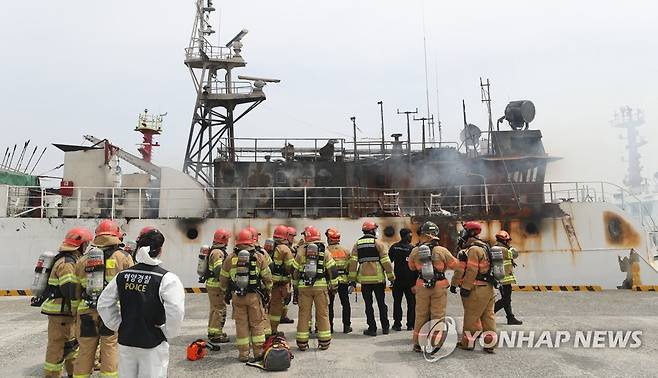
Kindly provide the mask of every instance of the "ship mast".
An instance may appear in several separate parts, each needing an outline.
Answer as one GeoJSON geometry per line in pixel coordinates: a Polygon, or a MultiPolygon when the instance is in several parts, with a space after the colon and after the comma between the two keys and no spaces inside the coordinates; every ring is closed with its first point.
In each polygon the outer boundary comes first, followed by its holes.
{"type": "Polygon", "coordinates": [[[224,46],[215,46],[208,39],[215,32],[210,24],[211,14],[215,11],[212,0],[197,0],[195,21],[189,45],[185,50],[185,63],[191,74],[197,95],[194,109],[183,167],[183,171],[208,187],[213,185],[213,166],[215,158],[232,162],[236,160],[235,152],[234,131],[235,123],[266,99],[262,89],[267,82],[277,82],[279,80],[237,76],[244,81],[234,81],[232,69],[244,67],[246,63],[241,55],[243,45],[241,41],[247,33],[246,29],[242,30],[224,46]],[[238,105],[248,105],[242,112],[235,112],[238,105]],[[217,157],[213,152],[218,149],[217,157]]]}
{"type": "Polygon", "coordinates": [[[646,140],[640,137],[637,129],[644,124],[644,115],[643,111],[638,109],[634,110],[626,106],[621,108],[618,113],[616,112],[614,118],[611,122],[612,127],[626,129],[626,135],[628,155],[628,168],[626,177],[623,183],[635,194],[642,192],[643,186],[643,179],[641,173],[642,168],[640,162],[641,156],[639,152],[639,148],[646,144],[646,140]]]}

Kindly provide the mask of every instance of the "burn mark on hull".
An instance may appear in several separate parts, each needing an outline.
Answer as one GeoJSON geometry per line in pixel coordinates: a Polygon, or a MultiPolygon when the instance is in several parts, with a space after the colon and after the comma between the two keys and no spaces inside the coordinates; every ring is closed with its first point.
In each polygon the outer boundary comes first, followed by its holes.
{"type": "Polygon", "coordinates": [[[639,246],[641,238],[639,234],[630,223],[617,214],[606,210],[603,215],[604,221],[606,240],[610,245],[618,247],[625,247],[627,248],[639,246]]]}
{"type": "Polygon", "coordinates": [[[176,221],[176,225],[181,232],[186,235],[187,239],[190,241],[194,241],[199,237],[199,233],[200,225],[204,223],[206,219],[196,218],[181,218],[176,221]]]}

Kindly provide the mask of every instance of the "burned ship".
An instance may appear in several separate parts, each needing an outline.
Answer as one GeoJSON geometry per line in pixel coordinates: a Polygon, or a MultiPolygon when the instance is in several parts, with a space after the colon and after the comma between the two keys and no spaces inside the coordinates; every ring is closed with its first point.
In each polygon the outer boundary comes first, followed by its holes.
{"type": "Polygon", "coordinates": [[[240,75],[234,81],[234,71],[247,65],[242,56],[244,29],[222,47],[208,40],[213,31],[208,21],[214,9],[210,0],[197,0],[193,35],[184,57],[196,89],[196,99],[182,171],[156,165],[151,160],[155,137],[162,131],[162,115],[141,114],[136,129],[144,138],[138,156],[113,144],[107,139],[85,136],[91,145],[56,145],[64,154],[64,174],[58,188],[47,188],[38,184],[38,178],[5,169],[5,176],[15,176],[12,181],[0,182],[0,252],[8,263],[0,267],[0,290],[26,289],[30,284],[32,265],[42,251],[55,248],[68,229],[79,225],[95,228],[101,218],[117,219],[129,239],[134,239],[144,225],[158,226],[167,239],[164,264],[179,275],[187,287],[197,287],[196,256],[200,246],[209,243],[217,227],[237,231],[250,224],[268,238],[276,225],[285,224],[301,229],[310,223],[321,229],[333,227],[341,231],[344,244],[349,245],[360,236],[360,226],[365,218],[375,220],[380,226],[382,240],[389,245],[397,241],[400,228],[416,229],[429,218],[440,226],[441,243],[456,253],[456,238],[464,220],[482,221],[484,239],[491,239],[499,229],[508,230],[520,255],[516,269],[520,287],[577,290],[646,287],[658,284],[656,230],[652,218],[631,216],[612,199],[628,194],[621,187],[605,182],[546,182],[546,170],[555,158],[545,151],[541,131],[532,127],[536,109],[530,100],[511,101],[495,124],[490,117],[489,128],[484,131],[466,121],[459,142],[438,142],[430,138],[414,141],[409,134],[371,140],[337,138],[236,138],[236,123],[266,99],[264,87],[279,80],[240,75]],[[119,167],[123,162],[135,167],[139,172],[124,175],[119,167]]]}

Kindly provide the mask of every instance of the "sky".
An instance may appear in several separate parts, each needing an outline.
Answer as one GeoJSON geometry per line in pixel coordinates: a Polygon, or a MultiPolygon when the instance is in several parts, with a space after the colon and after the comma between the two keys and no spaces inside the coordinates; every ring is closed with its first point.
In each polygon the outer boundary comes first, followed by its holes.
{"type": "MultiPolygon", "coordinates": [[[[648,142],[641,150],[644,177],[651,177],[658,169],[658,22],[658,2],[642,0],[612,1],[593,0],[532,2],[511,0],[431,1],[336,0],[330,1],[281,0],[215,1],[214,25],[223,44],[244,27],[249,30],[241,53],[249,64],[238,73],[282,79],[280,83],[266,85],[267,100],[237,124],[237,137],[351,137],[351,115],[356,117],[362,137],[380,136],[379,101],[384,103],[386,134],[406,131],[406,121],[395,110],[426,110],[423,36],[427,46],[430,101],[430,113],[437,114],[437,92],[444,141],[456,141],[462,126],[461,100],[465,100],[469,122],[486,128],[487,116],[480,98],[479,78],[490,78],[494,120],[502,115],[508,101],[526,99],[534,101],[538,113],[530,128],[542,130],[546,152],[564,159],[550,166],[547,179],[565,181],[609,181],[620,184],[625,174],[625,143],[609,123],[618,108],[625,105],[645,110],[646,123],[639,132],[648,142]]],[[[141,136],[133,131],[139,113],[146,107],[154,113],[168,112],[154,163],[181,169],[195,100],[191,78],[183,62],[195,16],[194,0],[115,0],[110,2],[33,0],[29,1],[3,1],[0,22],[0,155],[8,147],[30,141],[43,147],[52,143],[80,144],[84,133],[107,139],[135,154],[141,136]]],[[[63,162],[63,153],[50,146],[36,173],[45,173],[63,162]]],[[[420,140],[420,124],[414,124],[412,138],[420,140]]]]}

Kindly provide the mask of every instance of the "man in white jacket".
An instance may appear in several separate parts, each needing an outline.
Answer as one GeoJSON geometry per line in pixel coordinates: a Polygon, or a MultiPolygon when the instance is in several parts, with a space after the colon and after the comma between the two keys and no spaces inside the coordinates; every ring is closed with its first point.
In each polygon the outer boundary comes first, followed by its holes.
{"type": "Polygon", "coordinates": [[[119,354],[119,377],[166,377],[169,360],[169,345],[167,340],[179,335],[184,315],[184,288],[179,278],[174,274],[160,267],[161,262],[158,258],[162,252],[164,237],[159,230],[152,228],[142,230],[137,242],[136,265],[117,274],[104,290],[98,300],[97,310],[105,325],[110,329],[118,332],[119,354]]]}

